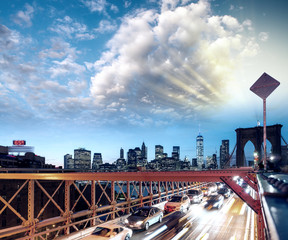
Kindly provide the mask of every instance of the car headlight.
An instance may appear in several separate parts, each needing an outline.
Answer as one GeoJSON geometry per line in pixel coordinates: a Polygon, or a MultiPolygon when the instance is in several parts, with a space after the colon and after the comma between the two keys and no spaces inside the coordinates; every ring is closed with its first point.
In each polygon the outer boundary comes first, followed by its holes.
{"type": "Polygon", "coordinates": [[[128,224],[129,222],[127,218],[126,220],[125,218],[124,223],[128,224]]]}
{"type": "Polygon", "coordinates": [[[138,221],[138,223],[137,221],[135,225],[139,226],[142,225],[143,221],[138,221]]]}

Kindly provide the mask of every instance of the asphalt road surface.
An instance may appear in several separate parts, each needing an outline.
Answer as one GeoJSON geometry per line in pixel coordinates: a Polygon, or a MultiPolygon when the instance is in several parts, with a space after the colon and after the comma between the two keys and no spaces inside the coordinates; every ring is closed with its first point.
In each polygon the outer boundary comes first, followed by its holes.
{"type": "Polygon", "coordinates": [[[184,213],[176,212],[165,215],[162,223],[158,223],[152,226],[146,231],[134,231],[133,234],[132,240],[166,240],[170,239],[175,240],[181,239],[194,240],[204,240],[208,239],[219,240],[242,240],[251,240],[255,238],[254,231],[255,216],[253,211],[240,199],[233,193],[228,199],[225,199],[224,205],[219,209],[208,209],[204,208],[205,198],[201,204],[192,204],[188,212],[184,213]]]}

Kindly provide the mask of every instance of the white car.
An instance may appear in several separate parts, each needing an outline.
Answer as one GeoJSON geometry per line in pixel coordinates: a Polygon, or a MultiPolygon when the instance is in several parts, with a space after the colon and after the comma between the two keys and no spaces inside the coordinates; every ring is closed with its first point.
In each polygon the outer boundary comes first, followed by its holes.
{"type": "Polygon", "coordinates": [[[188,212],[190,205],[190,200],[188,196],[186,195],[173,195],[170,200],[164,205],[164,209],[165,213],[169,213],[175,211],[179,211],[184,212],[185,208],[188,212]]]}
{"type": "Polygon", "coordinates": [[[141,229],[148,230],[149,227],[154,224],[158,222],[162,222],[163,214],[162,210],[158,209],[160,208],[149,206],[145,206],[138,208],[138,209],[124,221],[125,225],[132,229],[141,229]]]}
{"type": "Polygon", "coordinates": [[[101,240],[130,240],[130,239],[132,236],[133,231],[130,229],[117,224],[105,223],[97,226],[91,235],[88,236],[81,239],[90,240],[94,239],[101,240]]]}

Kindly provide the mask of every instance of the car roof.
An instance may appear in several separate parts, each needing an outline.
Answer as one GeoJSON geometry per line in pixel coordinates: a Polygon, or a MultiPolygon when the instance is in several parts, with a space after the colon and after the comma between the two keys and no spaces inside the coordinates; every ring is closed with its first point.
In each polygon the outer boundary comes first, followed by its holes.
{"type": "Polygon", "coordinates": [[[104,224],[100,224],[95,227],[103,227],[112,229],[121,227],[124,228],[124,227],[118,224],[112,223],[102,223],[104,224]]]}
{"type": "Polygon", "coordinates": [[[148,210],[153,208],[157,208],[156,207],[148,206],[143,206],[138,208],[137,209],[137,210],[142,209],[148,210]]]}

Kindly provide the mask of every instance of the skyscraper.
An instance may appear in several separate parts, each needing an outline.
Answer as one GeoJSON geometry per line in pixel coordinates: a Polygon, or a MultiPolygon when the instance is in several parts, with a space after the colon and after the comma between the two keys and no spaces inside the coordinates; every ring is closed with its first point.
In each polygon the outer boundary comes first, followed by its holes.
{"type": "Polygon", "coordinates": [[[179,160],[180,158],[180,146],[173,146],[172,158],[176,159],[174,160],[179,160]]]}
{"type": "Polygon", "coordinates": [[[222,140],[222,145],[220,147],[220,167],[222,170],[225,166],[225,165],[229,159],[229,140],[222,140]]]}
{"type": "Polygon", "coordinates": [[[74,168],[77,169],[87,170],[91,169],[91,151],[87,150],[84,148],[74,149],[74,168]]]}
{"type": "Polygon", "coordinates": [[[143,164],[146,165],[147,163],[147,147],[146,147],[144,142],[143,141],[141,149],[141,153],[143,161],[143,164]]]}
{"type": "Polygon", "coordinates": [[[123,159],[124,159],[124,149],[122,147],[120,150],[120,158],[123,159]]]}
{"type": "Polygon", "coordinates": [[[101,153],[94,153],[92,165],[92,169],[95,170],[99,168],[99,165],[103,164],[102,155],[101,153]]]}
{"type": "Polygon", "coordinates": [[[65,155],[64,156],[64,169],[74,169],[74,159],[73,159],[71,154],[67,154],[65,155]]]}
{"type": "Polygon", "coordinates": [[[196,139],[196,150],[197,164],[199,169],[201,169],[204,162],[203,159],[204,161],[204,148],[203,139],[204,141],[202,134],[201,136],[200,132],[196,139]]]}
{"type": "Polygon", "coordinates": [[[155,145],[155,158],[156,160],[160,160],[164,157],[163,154],[163,146],[159,145],[155,145]]]}

